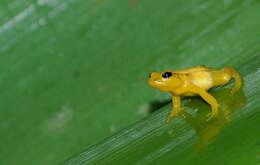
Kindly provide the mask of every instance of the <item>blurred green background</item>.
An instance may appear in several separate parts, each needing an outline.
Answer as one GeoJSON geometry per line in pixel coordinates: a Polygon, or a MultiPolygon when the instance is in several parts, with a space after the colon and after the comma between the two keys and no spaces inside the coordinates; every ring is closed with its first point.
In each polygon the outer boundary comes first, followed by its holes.
{"type": "MultiPolygon", "coordinates": [[[[168,131],[169,127],[188,124],[178,118],[168,125],[164,124],[164,120],[171,108],[171,103],[164,110],[148,113],[169,98],[169,94],[160,92],[149,87],[147,83],[148,75],[151,71],[174,70],[202,64],[210,67],[219,68],[230,64],[237,69],[245,79],[244,95],[247,99],[247,104],[237,108],[245,107],[235,117],[234,127],[239,127],[232,133],[237,142],[234,146],[241,144],[241,132],[251,127],[243,136],[247,141],[256,142],[247,148],[252,150],[244,159],[247,163],[250,157],[254,164],[260,161],[259,150],[252,147],[260,148],[257,139],[259,135],[259,110],[260,104],[257,100],[260,95],[258,84],[260,84],[260,2],[256,0],[225,0],[221,1],[193,0],[166,0],[162,1],[140,0],[18,0],[11,1],[2,0],[0,7],[0,139],[0,164],[52,165],[61,163],[70,158],[80,159],[76,155],[98,142],[110,144],[98,151],[101,153],[113,145],[111,138],[121,135],[120,130],[125,128],[137,136],[152,136],[152,142],[147,141],[143,144],[158,144],[159,149],[162,146],[153,135],[147,134],[150,130],[157,128],[158,121],[162,131],[168,131]],[[245,118],[253,114],[257,114],[250,126],[245,118]],[[145,129],[138,135],[139,121],[145,123],[140,127],[145,129]]],[[[129,160],[124,158],[124,152],[122,158],[114,160],[104,160],[114,165],[123,159],[125,164],[134,163],[141,159],[143,155],[133,155],[129,160]]],[[[188,106],[195,110],[200,108],[209,111],[209,107],[199,98],[195,98],[188,106]]],[[[212,152],[212,156],[221,154],[223,147],[229,147],[221,135],[215,145],[220,146],[219,151],[212,152]]],[[[171,146],[159,162],[166,162],[175,157],[169,158],[176,146],[171,146]]],[[[229,100],[228,95],[215,93],[218,100],[229,100]]],[[[183,152],[177,163],[185,164],[183,152]]],[[[100,145],[96,145],[86,151],[97,151],[100,145]]],[[[187,140],[187,148],[191,142],[195,142],[181,136],[182,140],[187,140]]],[[[122,137],[117,141],[123,143],[128,141],[122,137]]],[[[188,128],[184,127],[181,131],[188,132],[188,128]]],[[[146,151],[155,149],[146,147],[146,151]]],[[[134,137],[131,141],[138,142],[134,137]]],[[[151,159],[148,164],[156,161],[151,159]]],[[[176,138],[181,133],[177,131],[176,138]]],[[[240,155],[234,155],[234,160],[240,155]]],[[[177,156],[181,151],[176,152],[177,156]]]]}

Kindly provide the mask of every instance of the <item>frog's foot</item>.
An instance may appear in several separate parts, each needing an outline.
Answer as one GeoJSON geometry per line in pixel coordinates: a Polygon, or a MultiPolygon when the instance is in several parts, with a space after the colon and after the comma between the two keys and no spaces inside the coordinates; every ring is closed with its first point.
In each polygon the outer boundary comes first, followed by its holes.
{"type": "Polygon", "coordinates": [[[213,105],[212,108],[212,112],[208,114],[207,115],[207,120],[205,121],[208,121],[215,117],[217,117],[218,113],[219,103],[218,105],[217,103],[213,105]]]}
{"type": "Polygon", "coordinates": [[[173,117],[178,116],[179,112],[185,109],[187,107],[176,107],[174,108],[173,108],[170,114],[166,119],[167,124],[170,120],[172,120],[173,117]]]}
{"type": "Polygon", "coordinates": [[[209,121],[214,118],[217,117],[218,113],[218,111],[212,111],[212,112],[207,114],[207,118],[206,121],[209,121]]]}

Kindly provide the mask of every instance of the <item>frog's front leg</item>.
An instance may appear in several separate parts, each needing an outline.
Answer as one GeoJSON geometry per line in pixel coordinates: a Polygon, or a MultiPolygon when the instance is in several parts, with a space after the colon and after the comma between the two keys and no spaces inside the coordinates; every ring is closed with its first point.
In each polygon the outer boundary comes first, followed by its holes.
{"type": "Polygon", "coordinates": [[[167,117],[166,122],[168,122],[175,116],[177,116],[180,111],[184,109],[185,108],[181,108],[181,100],[180,96],[174,95],[172,95],[172,99],[173,107],[171,112],[169,116],[167,117]]]}
{"type": "Polygon", "coordinates": [[[188,92],[192,92],[197,94],[201,96],[206,102],[210,104],[212,112],[207,115],[208,117],[207,121],[211,120],[212,118],[217,116],[218,114],[218,110],[219,104],[218,104],[216,99],[210,94],[205,90],[199,87],[194,85],[189,85],[191,86],[186,87],[188,92]]]}

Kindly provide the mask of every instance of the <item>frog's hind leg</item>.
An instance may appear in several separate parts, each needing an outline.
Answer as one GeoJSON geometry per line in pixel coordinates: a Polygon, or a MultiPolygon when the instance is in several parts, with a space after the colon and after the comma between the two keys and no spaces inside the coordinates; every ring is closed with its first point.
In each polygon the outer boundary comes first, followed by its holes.
{"type": "Polygon", "coordinates": [[[241,87],[243,82],[243,80],[239,73],[233,68],[233,67],[229,66],[222,69],[222,70],[230,75],[231,75],[231,77],[235,79],[234,85],[231,92],[231,95],[235,94],[241,87]]]}
{"type": "Polygon", "coordinates": [[[232,89],[231,94],[232,95],[238,91],[241,88],[242,84],[242,79],[238,72],[233,68],[232,69],[231,65],[220,70],[212,72],[213,84],[214,86],[223,85],[229,82],[231,78],[234,78],[235,80],[234,85],[232,89]]]}
{"type": "Polygon", "coordinates": [[[186,88],[188,92],[192,92],[198,94],[209,104],[210,104],[212,112],[207,115],[208,117],[207,121],[208,121],[217,116],[218,115],[218,111],[219,105],[216,99],[210,94],[205,90],[199,87],[194,85],[191,85],[187,87],[186,88]]]}

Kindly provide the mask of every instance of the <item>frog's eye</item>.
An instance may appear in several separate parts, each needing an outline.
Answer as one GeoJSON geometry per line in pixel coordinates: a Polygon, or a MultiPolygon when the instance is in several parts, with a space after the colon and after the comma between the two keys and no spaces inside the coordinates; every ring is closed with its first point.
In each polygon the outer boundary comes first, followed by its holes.
{"type": "Polygon", "coordinates": [[[164,78],[168,78],[172,76],[172,73],[170,72],[166,72],[161,76],[164,78]]]}

